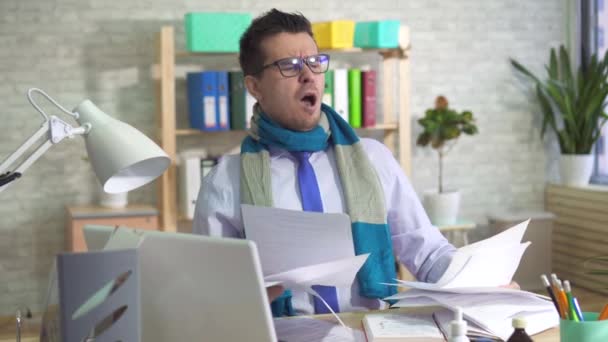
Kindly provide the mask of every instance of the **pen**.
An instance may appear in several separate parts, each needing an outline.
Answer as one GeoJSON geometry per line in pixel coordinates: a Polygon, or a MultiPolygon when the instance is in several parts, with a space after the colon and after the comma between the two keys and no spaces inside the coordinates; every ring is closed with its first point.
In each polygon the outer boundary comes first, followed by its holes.
{"type": "Polygon", "coordinates": [[[575,308],[577,314],[579,319],[581,322],[584,321],[584,317],[582,313],[582,311],[576,297],[573,297],[573,301],[575,308]]]}
{"type": "Polygon", "coordinates": [[[600,314],[598,318],[598,320],[603,320],[608,319],[608,304],[606,304],[600,314]]]}
{"type": "Polygon", "coordinates": [[[541,278],[541,280],[549,295],[559,315],[561,316],[561,311],[553,290],[546,275],[542,273],[541,278]]]}
{"type": "Polygon", "coordinates": [[[564,292],[566,296],[568,304],[568,315],[569,319],[578,322],[580,321],[579,316],[576,311],[571,290],[570,282],[568,280],[564,280],[563,282],[563,286],[564,292]]]}
{"type": "Polygon", "coordinates": [[[560,309],[560,317],[563,319],[568,319],[568,306],[567,301],[565,295],[561,286],[561,282],[554,273],[551,276],[553,285],[553,289],[559,305],[560,309]]]}

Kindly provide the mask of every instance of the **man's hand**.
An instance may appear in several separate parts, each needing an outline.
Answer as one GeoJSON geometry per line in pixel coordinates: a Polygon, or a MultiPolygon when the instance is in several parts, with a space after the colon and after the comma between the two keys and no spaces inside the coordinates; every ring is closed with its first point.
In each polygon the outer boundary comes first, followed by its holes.
{"type": "Polygon", "coordinates": [[[282,294],[285,290],[281,285],[277,285],[269,287],[265,290],[267,290],[268,301],[271,302],[273,301],[282,294]]]}
{"type": "Polygon", "coordinates": [[[513,280],[510,284],[507,285],[503,285],[499,287],[514,289],[517,290],[519,290],[521,289],[518,283],[514,281],[513,280]]]}

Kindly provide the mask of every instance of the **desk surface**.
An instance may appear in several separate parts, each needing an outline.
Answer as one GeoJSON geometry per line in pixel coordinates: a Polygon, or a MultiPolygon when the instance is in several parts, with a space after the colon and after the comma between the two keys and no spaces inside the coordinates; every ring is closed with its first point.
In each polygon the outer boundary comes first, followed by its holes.
{"type": "MultiPolygon", "coordinates": [[[[5,317],[4,319],[0,319],[0,328],[3,328],[0,332],[0,342],[15,342],[14,327],[14,322],[5,317]]],[[[349,313],[341,313],[339,315],[346,325],[352,328],[362,330],[362,325],[361,321],[364,315],[370,312],[353,312],[349,313]]],[[[534,342],[550,342],[559,341],[559,328],[555,328],[533,336],[534,342]]],[[[22,337],[22,342],[29,342],[38,341],[38,337],[37,324],[32,324],[27,326],[22,337]]],[[[330,320],[335,321],[335,318],[330,314],[312,316],[315,318],[330,320]]],[[[421,309],[411,309],[401,308],[403,309],[397,309],[401,312],[408,311],[420,312],[421,309]]]]}

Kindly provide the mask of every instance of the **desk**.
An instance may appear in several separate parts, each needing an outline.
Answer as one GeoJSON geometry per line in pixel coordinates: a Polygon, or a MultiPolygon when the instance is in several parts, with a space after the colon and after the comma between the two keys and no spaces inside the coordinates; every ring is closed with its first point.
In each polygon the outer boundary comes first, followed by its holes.
{"type": "Polygon", "coordinates": [[[436,225],[442,234],[453,244],[457,247],[460,247],[468,244],[468,232],[476,227],[475,222],[463,221],[459,221],[455,223],[447,225],[436,225]],[[460,243],[457,243],[457,240],[460,240],[460,243]]]}
{"type": "MultiPolygon", "coordinates": [[[[15,342],[16,338],[16,324],[14,316],[0,316],[0,342],[15,342]]],[[[40,318],[35,318],[33,319],[24,319],[24,323],[22,329],[21,342],[30,342],[39,341],[39,334],[40,318]]]]}
{"type": "MultiPolygon", "coordinates": [[[[15,342],[15,325],[13,317],[0,317],[0,342],[15,342]]],[[[363,330],[361,321],[364,315],[370,312],[352,312],[350,313],[340,313],[339,315],[346,325],[354,329],[363,330]]],[[[559,330],[557,327],[536,335],[532,336],[535,342],[550,342],[559,341],[559,330]]],[[[22,342],[31,342],[38,341],[38,330],[39,322],[26,325],[25,330],[22,335],[22,342]]],[[[311,317],[321,319],[335,321],[335,318],[330,314],[325,314],[323,315],[316,315],[311,317]]],[[[399,309],[394,309],[400,312],[421,312],[421,310],[432,310],[430,309],[424,309],[403,308],[399,309]]]]}

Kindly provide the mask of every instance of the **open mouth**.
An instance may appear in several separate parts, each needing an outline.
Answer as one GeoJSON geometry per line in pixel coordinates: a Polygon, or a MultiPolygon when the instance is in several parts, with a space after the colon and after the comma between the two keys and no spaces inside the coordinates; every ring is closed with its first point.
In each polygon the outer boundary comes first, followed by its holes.
{"type": "Polygon", "coordinates": [[[314,107],[318,102],[318,98],[316,94],[311,92],[312,93],[306,93],[300,100],[305,106],[310,107],[314,107]]]}

